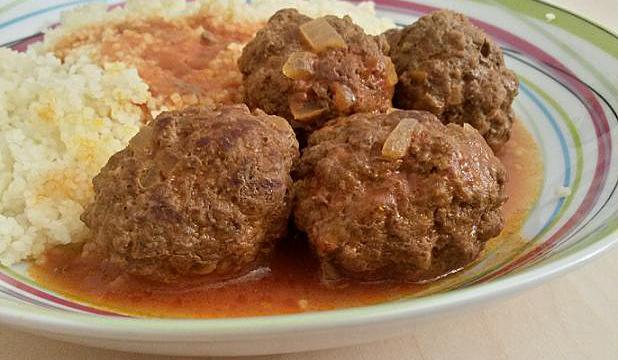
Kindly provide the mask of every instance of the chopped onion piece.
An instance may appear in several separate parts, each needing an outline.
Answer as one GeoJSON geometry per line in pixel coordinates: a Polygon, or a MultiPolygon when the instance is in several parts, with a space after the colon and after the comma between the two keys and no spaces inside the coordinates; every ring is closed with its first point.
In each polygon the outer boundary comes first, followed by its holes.
{"type": "Polygon", "coordinates": [[[217,43],[218,42],[218,38],[217,35],[216,35],[210,31],[206,30],[203,30],[200,35],[202,40],[209,44],[217,43]]]}
{"type": "Polygon", "coordinates": [[[347,48],[347,45],[345,41],[341,36],[328,22],[325,18],[319,18],[300,25],[300,31],[306,41],[315,52],[319,53],[331,48],[339,49],[340,48],[347,48]]]}
{"type": "Polygon", "coordinates": [[[387,138],[382,148],[382,156],[389,159],[394,160],[403,158],[406,154],[411,143],[411,137],[418,124],[418,120],[411,118],[404,118],[399,123],[392,131],[387,138]]]}
{"type": "Polygon", "coordinates": [[[295,52],[290,55],[285,63],[282,68],[283,74],[287,77],[294,80],[305,80],[310,79],[314,72],[313,66],[314,62],[318,57],[314,54],[309,52],[301,51],[299,52],[295,52]]]}
{"type": "Polygon", "coordinates": [[[397,75],[395,67],[390,58],[387,58],[386,70],[386,74],[387,76],[386,81],[387,85],[392,87],[393,86],[397,84],[398,80],[398,75],[397,75]]]}
{"type": "Polygon", "coordinates": [[[315,103],[306,101],[294,101],[290,103],[290,110],[295,120],[304,121],[312,119],[320,115],[328,109],[315,103]]]}
{"type": "Polygon", "coordinates": [[[428,74],[424,71],[420,70],[412,70],[407,73],[407,75],[412,81],[419,82],[424,82],[427,78],[428,74]]]}
{"type": "Polygon", "coordinates": [[[463,125],[463,129],[468,132],[473,132],[473,133],[477,132],[476,128],[475,128],[471,125],[468,123],[464,123],[463,125]]]}
{"type": "Polygon", "coordinates": [[[345,111],[352,107],[356,101],[356,97],[353,91],[349,87],[338,82],[332,83],[333,97],[334,104],[336,109],[340,111],[345,111]]]}

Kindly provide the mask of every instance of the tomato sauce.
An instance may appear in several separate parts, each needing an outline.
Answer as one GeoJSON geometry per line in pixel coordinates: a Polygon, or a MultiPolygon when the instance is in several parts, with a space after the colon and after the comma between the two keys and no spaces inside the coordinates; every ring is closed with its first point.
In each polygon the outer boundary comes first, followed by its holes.
{"type": "MultiPolygon", "coordinates": [[[[269,268],[259,269],[245,278],[224,283],[198,284],[177,284],[172,287],[156,285],[125,276],[118,277],[115,271],[103,268],[97,263],[84,262],[79,256],[80,246],[59,247],[48,251],[44,260],[31,267],[31,275],[41,284],[68,297],[106,309],[128,314],[142,316],[208,318],[250,316],[281,314],[352,307],[373,304],[406,297],[422,295],[436,291],[461,274],[456,274],[426,285],[393,282],[371,283],[351,283],[339,288],[327,288],[320,283],[317,262],[303,238],[293,237],[283,240],[276,250],[269,268]]],[[[488,244],[486,252],[491,252],[494,258],[497,252],[503,258],[525,245],[525,240],[520,237],[519,232],[527,214],[537,198],[542,178],[542,168],[537,147],[533,139],[521,124],[516,123],[512,138],[500,156],[510,173],[507,188],[509,199],[504,208],[506,223],[503,233],[488,244]]]]}
{"type": "Polygon", "coordinates": [[[260,23],[220,23],[207,14],[199,14],[191,17],[168,21],[156,18],[143,20],[139,19],[103,27],[97,26],[82,29],[59,41],[53,49],[55,54],[61,58],[74,54],[85,52],[100,64],[117,61],[123,62],[136,68],[142,79],[149,85],[149,89],[156,101],[156,108],[180,109],[192,105],[210,106],[242,102],[242,76],[237,66],[237,60],[241,54],[243,45],[250,40],[261,25],[260,23]]]}
{"type": "MultiPolygon", "coordinates": [[[[40,284],[67,297],[105,309],[127,314],[143,316],[209,318],[268,315],[332,309],[368,305],[411,296],[420,296],[439,291],[466,274],[458,273],[425,285],[395,282],[367,283],[348,283],[345,287],[331,288],[321,285],[317,263],[304,238],[290,237],[280,243],[268,268],[259,269],[244,278],[222,283],[176,284],[172,287],[152,284],[127,276],[121,276],[113,269],[108,269],[98,263],[84,261],[80,256],[81,246],[74,245],[49,249],[42,260],[31,266],[30,273],[40,284]]],[[[180,108],[197,104],[205,106],[240,102],[242,98],[242,77],[236,64],[243,46],[253,35],[261,24],[218,24],[205,14],[171,22],[160,19],[141,20],[104,27],[84,29],[59,42],[54,50],[60,58],[85,49],[101,63],[119,61],[135,66],[157,100],[155,107],[180,108]]],[[[500,157],[508,170],[509,178],[506,188],[509,198],[504,207],[506,221],[505,228],[500,236],[490,241],[480,259],[484,259],[486,253],[491,252],[493,261],[504,261],[527,245],[519,232],[539,193],[542,180],[542,165],[535,141],[522,125],[516,121],[511,141],[505,146],[500,157]]]]}

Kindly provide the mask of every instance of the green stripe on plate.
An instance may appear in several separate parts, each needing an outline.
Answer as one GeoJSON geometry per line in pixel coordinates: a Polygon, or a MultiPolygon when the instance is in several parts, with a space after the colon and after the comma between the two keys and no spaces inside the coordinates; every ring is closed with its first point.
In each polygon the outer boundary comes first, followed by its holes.
{"type": "MultiPolygon", "coordinates": [[[[601,84],[615,94],[618,94],[618,88],[611,82],[607,78],[597,67],[579,53],[573,50],[571,45],[562,41],[537,23],[529,20],[529,18],[523,18],[522,20],[529,26],[549,39],[555,44],[559,46],[561,50],[565,52],[575,59],[577,59],[581,66],[591,73],[601,84]]],[[[608,43],[615,45],[618,49],[618,42],[611,38],[608,43]]],[[[581,20],[577,18],[572,20],[582,24],[581,20]]],[[[592,32],[586,31],[582,34],[588,34],[592,32]]],[[[551,24],[554,24],[553,20],[551,24]]],[[[605,47],[601,48],[605,50],[605,47]]]]}
{"type": "Polygon", "coordinates": [[[577,192],[581,184],[581,178],[583,171],[583,151],[581,141],[577,129],[569,115],[560,105],[557,101],[530,80],[518,73],[518,78],[531,89],[536,92],[549,104],[557,111],[566,125],[573,140],[576,152],[575,171],[575,176],[571,188],[571,193],[565,200],[559,211],[551,222],[539,233],[524,246],[521,249],[521,251],[506,259],[464,280],[460,283],[453,284],[440,291],[449,291],[457,288],[475,285],[477,280],[482,278],[487,275],[492,273],[514,261],[530,250],[533,246],[537,244],[539,239],[550,231],[562,217],[571,204],[574,196],[577,192]]]}
{"type": "Polygon", "coordinates": [[[527,15],[527,16],[544,21],[546,13],[553,13],[556,17],[550,24],[557,26],[590,42],[614,57],[618,59],[618,36],[606,28],[587,19],[582,18],[575,14],[557,6],[548,4],[539,0],[528,1],[514,0],[503,0],[499,2],[492,0],[486,0],[486,2],[499,5],[527,15]]]}
{"type": "Polygon", "coordinates": [[[0,6],[0,14],[9,10],[19,4],[22,3],[26,2],[26,0],[14,0],[4,5],[0,6]]]}
{"type": "Polygon", "coordinates": [[[575,195],[578,191],[581,183],[581,178],[583,170],[583,153],[581,140],[577,128],[569,115],[559,103],[540,87],[528,79],[518,74],[519,79],[529,87],[536,92],[549,104],[556,110],[564,121],[574,143],[574,147],[576,152],[575,173],[575,177],[571,187],[571,191],[570,195],[566,197],[565,201],[556,217],[552,221],[537,237],[543,236],[545,234],[559,221],[564,213],[569,207],[575,195]]]}
{"type": "MultiPolygon", "coordinates": [[[[562,250],[556,254],[552,255],[552,259],[549,263],[557,261],[574,254],[586,248],[591,246],[600,241],[610,238],[618,238],[618,218],[616,215],[612,215],[608,221],[604,228],[593,232],[586,237],[570,246],[562,250]]],[[[541,258],[541,263],[545,264],[545,263],[541,258]]]]}

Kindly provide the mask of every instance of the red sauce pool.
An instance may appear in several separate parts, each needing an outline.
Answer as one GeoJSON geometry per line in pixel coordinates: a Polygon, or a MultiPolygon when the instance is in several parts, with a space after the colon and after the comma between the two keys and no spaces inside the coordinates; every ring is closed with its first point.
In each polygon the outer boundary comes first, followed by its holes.
{"type": "MultiPolygon", "coordinates": [[[[281,242],[268,269],[264,269],[252,278],[220,284],[180,285],[170,288],[161,287],[128,277],[118,277],[114,271],[103,268],[97,263],[88,263],[79,258],[80,246],[57,247],[46,252],[44,260],[32,265],[30,273],[38,283],[69,298],[105,309],[127,314],[145,316],[207,318],[269,315],[341,308],[368,305],[421,294],[454,279],[459,274],[425,285],[402,283],[351,283],[344,288],[326,288],[319,282],[317,262],[303,240],[291,238],[281,242]]],[[[137,68],[140,75],[148,84],[159,105],[175,109],[195,104],[208,105],[240,102],[242,93],[242,76],[235,65],[243,44],[251,38],[261,24],[224,24],[213,21],[207,14],[172,22],[155,19],[124,23],[108,27],[93,27],[78,31],[60,42],[54,50],[58,56],[63,57],[83,47],[94,49],[95,59],[102,63],[110,61],[122,61],[137,68]]],[[[504,258],[518,251],[525,243],[518,233],[529,210],[536,200],[542,180],[542,167],[536,143],[521,124],[515,123],[511,140],[503,149],[501,158],[507,168],[510,178],[506,188],[510,198],[504,208],[506,223],[505,229],[499,237],[490,241],[485,252],[491,252],[496,258],[504,258]]]]}
{"type": "MultiPolygon", "coordinates": [[[[45,260],[31,266],[30,273],[39,284],[70,298],[102,308],[128,314],[145,316],[207,318],[270,315],[342,308],[368,305],[414,295],[431,287],[438,286],[444,281],[449,281],[449,277],[427,285],[419,285],[404,283],[352,283],[343,288],[326,288],[319,282],[317,262],[303,241],[292,238],[283,241],[277,249],[269,271],[263,271],[260,276],[242,281],[234,281],[219,285],[179,286],[172,289],[154,285],[131,278],[119,277],[96,264],[83,262],[78,256],[80,246],[62,247],[48,250],[45,260]]],[[[535,142],[521,124],[516,123],[512,138],[500,156],[507,168],[510,178],[506,189],[510,198],[504,208],[506,221],[505,229],[499,237],[489,242],[486,252],[490,252],[497,248],[515,251],[526,243],[519,236],[519,231],[528,212],[537,198],[542,178],[542,166],[535,142]]]]}

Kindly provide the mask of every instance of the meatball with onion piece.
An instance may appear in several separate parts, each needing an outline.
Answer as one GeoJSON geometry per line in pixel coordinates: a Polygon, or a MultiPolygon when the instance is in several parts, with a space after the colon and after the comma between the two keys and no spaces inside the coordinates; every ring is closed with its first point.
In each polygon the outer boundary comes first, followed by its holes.
{"type": "Polygon", "coordinates": [[[395,65],[399,78],[393,102],[397,108],[430,111],[439,117],[444,123],[469,124],[476,128],[484,137],[493,150],[497,151],[509,140],[514,116],[511,105],[518,92],[518,80],[515,74],[505,66],[502,50],[490,37],[471,23],[464,15],[445,10],[441,10],[422,17],[416,22],[400,30],[390,30],[385,35],[390,45],[390,55],[395,65]]]}
{"type": "Polygon", "coordinates": [[[321,126],[327,119],[359,112],[384,112],[390,108],[397,76],[390,58],[384,54],[388,49],[388,44],[382,36],[375,37],[368,35],[347,16],[340,18],[333,16],[326,16],[314,19],[301,14],[296,9],[283,9],[272,16],[266,25],[244,49],[239,61],[239,67],[244,77],[245,102],[252,108],[259,108],[270,114],[278,115],[287,118],[294,128],[308,133],[321,126]]]}
{"type": "Polygon", "coordinates": [[[502,205],[505,201],[505,169],[476,129],[468,125],[443,124],[430,112],[396,110],[387,114],[358,114],[333,120],[310,136],[308,146],[303,152],[298,171],[299,179],[295,184],[295,203],[294,216],[297,226],[306,233],[320,261],[323,281],[334,284],[343,279],[355,279],[364,281],[399,280],[418,282],[432,280],[459,269],[475,259],[489,239],[498,235],[503,227],[502,205]]]}
{"type": "Polygon", "coordinates": [[[215,111],[194,109],[163,113],[140,130],[125,149],[115,154],[93,180],[95,198],[82,215],[82,219],[92,232],[91,240],[84,245],[83,256],[101,257],[126,273],[157,282],[167,283],[178,279],[208,276],[216,280],[242,275],[265,262],[277,241],[285,234],[292,204],[292,180],[289,172],[299,156],[298,143],[292,129],[285,119],[258,111],[251,113],[245,105],[225,106],[215,111]]]}

